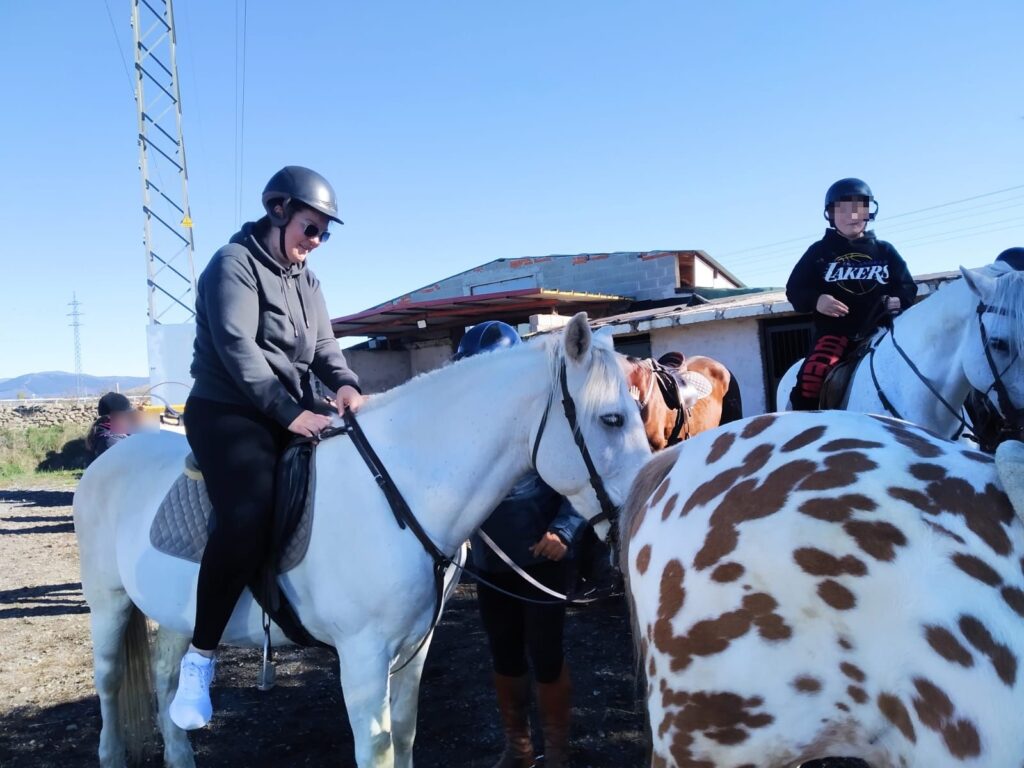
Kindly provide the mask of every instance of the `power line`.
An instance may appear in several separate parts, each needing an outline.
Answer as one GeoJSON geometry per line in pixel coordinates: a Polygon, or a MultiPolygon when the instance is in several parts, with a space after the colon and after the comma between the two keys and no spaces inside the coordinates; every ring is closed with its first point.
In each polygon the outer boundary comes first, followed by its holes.
{"type": "Polygon", "coordinates": [[[1013,191],[1024,189],[1024,184],[989,192],[924,208],[887,217],[889,220],[928,211],[946,207],[964,202],[967,202],[1004,193],[1004,192],[1013,191]]]}
{"type": "MultiPolygon", "coordinates": [[[[897,244],[899,248],[903,248],[905,244],[911,243],[920,239],[925,239],[953,232],[960,232],[978,228],[1000,224],[1017,219],[1013,218],[987,222],[967,228],[959,228],[945,232],[931,232],[926,234],[913,236],[907,240],[902,240],[897,244]]],[[[748,269],[752,266],[766,262],[784,254],[792,253],[791,248],[785,247],[776,249],[739,261],[739,266],[748,269]]],[[[985,216],[1024,205],[1024,201],[962,216],[946,217],[944,221],[953,221],[976,218],[980,216],[985,216]]],[[[935,223],[919,224],[915,223],[909,226],[905,226],[900,232],[904,232],[923,226],[935,226],[935,223]]],[[[888,230],[885,235],[889,236],[888,230]]]]}
{"type": "Polygon", "coordinates": [[[116,29],[116,26],[110,9],[108,0],[104,0],[107,15],[114,38],[115,44],[119,54],[128,83],[131,97],[134,101],[135,96],[134,89],[134,81],[130,72],[120,39],[116,29]]]}
{"type": "MultiPolygon", "coordinates": [[[[971,232],[937,239],[924,242],[918,242],[906,245],[905,249],[908,250],[931,246],[951,241],[980,237],[994,233],[1024,228],[1024,220],[1018,223],[979,232],[971,232]]],[[[763,274],[774,268],[771,266],[763,266],[749,270],[749,274],[763,274]]],[[[964,230],[956,230],[961,232],[964,230]]]]}
{"type": "MultiPolygon", "coordinates": [[[[722,259],[741,254],[772,249],[777,250],[755,256],[750,261],[738,260],[742,263],[752,263],[771,254],[786,252],[791,249],[778,249],[778,247],[807,241],[817,237],[816,232],[802,236],[728,252],[716,257],[722,259]]],[[[942,203],[911,211],[886,216],[886,221],[897,219],[968,202],[1010,192],[1024,189],[1024,184],[1022,184],[942,203]]],[[[914,225],[910,225],[903,228],[909,228],[914,225]]],[[[1009,199],[1019,199],[1015,197],[1009,199]]]]}

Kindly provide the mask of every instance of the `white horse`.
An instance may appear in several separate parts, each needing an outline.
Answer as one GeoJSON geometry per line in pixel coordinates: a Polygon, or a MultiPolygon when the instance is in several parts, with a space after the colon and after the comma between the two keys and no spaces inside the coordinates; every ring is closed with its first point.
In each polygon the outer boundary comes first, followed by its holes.
{"type": "MultiPolygon", "coordinates": [[[[986,355],[979,323],[983,322],[994,361],[1014,403],[1024,402],[1024,320],[1020,314],[1024,303],[1024,272],[1014,271],[1000,263],[977,269],[960,268],[963,278],[941,286],[939,290],[894,319],[893,332],[882,335],[871,360],[868,356],[859,365],[850,382],[846,410],[891,415],[925,427],[944,437],[954,437],[962,427],[960,409],[971,387],[988,393],[995,406],[999,406],[992,388],[994,376],[986,355]],[[910,358],[935,392],[912,370],[906,358],[910,358]],[[979,314],[979,302],[995,310],[979,314]],[[879,396],[880,390],[891,405],[887,407],[879,396]],[[904,359],[895,343],[906,353],[904,359]]],[[[803,359],[786,371],[776,392],[780,410],[788,409],[789,397],[803,359]]]]}
{"type": "Polygon", "coordinates": [[[1024,525],[1003,490],[992,458],[893,418],[838,411],[762,415],[701,434],[653,458],[639,474],[621,520],[623,572],[628,574],[635,634],[647,680],[647,708],[653,744],[650,767],[794,768],[806,761],[832,757],[861,758],[873,768],[1006,767],[1024,765],[1024,732],[1019,725],[1024,702],[1024,525]]]}
{"type": "MultiPolygon", "coordinates": [[[[360,425],[430,538],[442,552],[452,556],[535,460],[538,474],[588,519],[599,513],[597,496],[563,410],[560,371],[578,411],[578,426],[611,502],[620,503],[650,451],[635,403],[629,395],[619,359],[607,338],[592,336],[584,314],[575,316],[563,334],[506,351],[472,358],[416,379],[367,403],[359,413],[360,425]]],[[[284,591],[312,636],[338,649],[343,692],[360,768],[411,766],[419,684],[426,648],[398,671],[431,629],[435,598],[433,562],[410,530],[400,530],[383,495],[347,436],[322,441],[316,453],[315,517],[306,558],[282,578],[284,591]]],[[[149,543],[149,530],[160,502],[180,472],[188,447],[183,437],[166,433],[134,436],[101,456],[83,476],[74,500],[74,520],[80,548],[83,591],[90,607],[96,683],[103,721],[99,749],[101,766],[122,766],[133,729],[122,728],[122,719],[147,706],[134,671],[146,668],[129,662],[148,649],[144,615],[157,622],[156,690],[166,766],[194,766],[194,756],[185,733],[174,726],[166,713],[177,683],[178,663],[193,629],[198,565],[157,552],[149,543]]],[[[234,611],[222,640],[229,645],[262,645],[261,612],[247,591],[234,611]]],[[[287,642],[275,627],[274,643],[287,642]]]]}

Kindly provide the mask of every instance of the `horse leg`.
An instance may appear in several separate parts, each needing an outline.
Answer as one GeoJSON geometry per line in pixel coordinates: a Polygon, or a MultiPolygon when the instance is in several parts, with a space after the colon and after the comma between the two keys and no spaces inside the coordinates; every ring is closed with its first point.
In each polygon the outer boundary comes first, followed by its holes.
{"type": "Polygon", "coordinates": [[[154,673],[158,710],[158,724],[164,743],[164,761],[166,768],[195,768],[194,754],[186,732],[174,724],[169,715],[168,709],[177,687],[181,659],[187,649],[189,642],[189,637],[170,631],[162,626],[158,628],[156,639],[156,657],[154,661],[154,673]]]}
{"type": "Polygon", "coordinates": [[[133,759],[141,758],[147,735],[150,713],[149,653],[146,620],[122,590],[108,592],[102,600],[90,600],[95,685],[100,703],[102,725],[99,742],[99,763],[104,768],[120,768],[125,765],[125,748],[131,751],[133,759]]]}
{"type": "Polygon", "coordinates": [[[340,675],[342,683],[342,691],[354,740],[357,768],[393,768],[395,764],[395,754],[393,744],[389,690],[390,658],[383,642],[361,642],[357,641],[338,644],[340,675]]]}
{"type": "Polygon", "coordinates": [[[390,697],[392,713],[393,735],[395,754],[395,768],[413,768],[413,748],[416,732],[419,690],[423,669],[433,634],[432,630],[419,652],[405,667],[391,676],[391,692],[390,697]]]}

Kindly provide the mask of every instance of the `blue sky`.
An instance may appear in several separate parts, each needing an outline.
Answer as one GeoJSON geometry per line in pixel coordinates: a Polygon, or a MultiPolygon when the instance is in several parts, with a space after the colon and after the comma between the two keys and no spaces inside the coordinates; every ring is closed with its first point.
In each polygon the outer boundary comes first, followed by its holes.
{"type": "MultiPolygon", "coordinates": [[[[848,174],[868,179],[882,205],[875,231],[895,244],[916,274],[988,263],[1001,248],[1024,243],[1024,185],[1024,152],[1024,61],[1021,57],[1022,2],[613,2],[605,0],[382,2],[247,0],[242,186],[236,180],[236,2],[177,1],[178,55],[198,271],[236,228],[239,194],[245,219],[258,216],[261,185],[282,164],[304,164],[322,171],[338,189],[346,225],[311,258],[334,316],[353,312],[493,258],[620,250],[703,248],[751,285],[781,285],[806,245],[823,231],[820,202],[828,183],[848,174]],[[1004,189],[1009,191],[911,216],[887,217],[1004,189]]],[[[0,35],[0,85],[5,95],[0,199],[8,227],[0,249],[9,272],[0,289],[0,378],[41,370],[74,370],[73,336],[66,316],[73,291],[83,304],[82,355],[85,373],[146,375],[146,292],[134,101],[103,0],[6,3],[0,35]]],[[[130,62],[129,0],[107,0],[126,57],[130,62]]]]}

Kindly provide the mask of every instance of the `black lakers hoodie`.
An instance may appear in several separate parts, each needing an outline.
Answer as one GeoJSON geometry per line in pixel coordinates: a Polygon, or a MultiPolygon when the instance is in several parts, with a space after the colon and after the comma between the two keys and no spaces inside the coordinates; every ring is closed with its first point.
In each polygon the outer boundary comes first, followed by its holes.
{"type": "Polygon", "coordinates": [[[811,245],[796,265],[787,283],[786,296],[796,311],[813,312],[816,331],[850,336],[871,330],[863,327],[883,296],[899,298],[903,310],[912,306],[917,293],[917,287],[902,258],[890,243],[876,239],[872,231],[855,240],[849,240],[830,227],[822,239],[811,245]],[[820,294],[829,294],[849,307],[849,314],[843,317],[829,317],[814,311],[820,294]]]}

